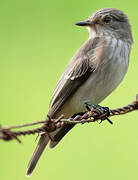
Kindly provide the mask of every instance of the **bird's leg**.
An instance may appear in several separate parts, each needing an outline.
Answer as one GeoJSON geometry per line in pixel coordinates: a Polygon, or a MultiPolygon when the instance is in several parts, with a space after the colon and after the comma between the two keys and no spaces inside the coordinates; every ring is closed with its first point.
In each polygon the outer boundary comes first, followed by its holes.
{"type": "Polygon", "coordinates": [[[92,111],[91,110],[90,106],[91,107],[94,109],[98,110],[101,114],[105,114],[106,112],[106,116],[101,118],[100,124],[101,122],[102,124],[102,121],[106,119],[110,124],[114,124],[113,123],[108,117],[110,116],[111,111],[108,107],[104,107],[99,105],[92,104],[91,102],[85,102],[86,108],[88,111],[92,111]]]}

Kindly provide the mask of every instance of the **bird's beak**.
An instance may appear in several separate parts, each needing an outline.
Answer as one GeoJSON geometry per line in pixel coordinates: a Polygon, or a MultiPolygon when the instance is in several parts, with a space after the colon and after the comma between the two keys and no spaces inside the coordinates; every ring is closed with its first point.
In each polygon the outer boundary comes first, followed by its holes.
{"type": "Polygon", "coordinates": [[[86,20],[82,21],[81,21],[75,24],[75,25],[82,26],[87,26],[96,24],[92,21],[86,20]]]}

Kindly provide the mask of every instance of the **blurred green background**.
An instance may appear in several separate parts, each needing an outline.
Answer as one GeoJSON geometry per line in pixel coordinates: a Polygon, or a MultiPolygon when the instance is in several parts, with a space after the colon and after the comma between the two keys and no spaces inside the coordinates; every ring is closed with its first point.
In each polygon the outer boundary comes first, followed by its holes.
{"type": "MultiPolygon", "coordinates": [[[[104,0],[95,0],[97,1],[87,0],[83,1],[77,0],[72,0],[68,1],[62,0],[55,1],[39,0],[40,1],[32,0],[6,0],[0,2],[0,123],[4,126],[32,122],[45,119],[52,93],[58,80],[71,57],[84,41],[88,38],[88,34],[85,28],[73,26],[75,22],[82,20],[88,17],[91,13],[100,8],[107,7],[114,7],[123,10],[129,17],[132,27],[134,42],[132,49],[130,64],[128,72],[120,86],[105,100],[100,104],[113,108],[122,106],[132,101],[138,91],[138,9],[138,0],[124,1],[118,0],[114,1],[104,0]]],[[[115,180],[123,180],[138,179],[138,112],[134,112],[123,116],[113,118],[114,124],[112,127],[107,121],[101,124],[95,123],[84,125],[79,125],[74,128],[55,149],[51,150],[48,147],[31,178],[32,180],[45,179],[55,180],[85,179],[106,180],[110,179],[115,180]]],[[[25,175],[28,162],[36,145],[35,138],[37,137],[32,135],[20,138],[23,142],[21,145],[14,141],[7,143],[0,140],[0,180],[23,180],[28,178],[25,175]]]]}

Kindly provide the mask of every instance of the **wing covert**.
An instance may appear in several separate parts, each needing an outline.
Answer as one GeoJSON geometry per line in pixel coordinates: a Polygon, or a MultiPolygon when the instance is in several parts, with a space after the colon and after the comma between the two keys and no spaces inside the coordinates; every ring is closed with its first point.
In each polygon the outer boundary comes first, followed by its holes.
{"type": "MultiPolygon", "coordinates": [[[[55,114],[60,110],[62,106],[69,97],[82,85],[84,81],[86,81],[89,77],[90,75],[97,67],[96,61],[95,50],[100,42],[100,38],[98,37],[96,38],[87,40],[80,48],[73,57],[69,63],[63,74],[58,82],[58,83],[52,97],[48,114],[49,116],[54,117],[55,114]]],[[[100,60],[97,61],[98,63],[100,60]]]]}

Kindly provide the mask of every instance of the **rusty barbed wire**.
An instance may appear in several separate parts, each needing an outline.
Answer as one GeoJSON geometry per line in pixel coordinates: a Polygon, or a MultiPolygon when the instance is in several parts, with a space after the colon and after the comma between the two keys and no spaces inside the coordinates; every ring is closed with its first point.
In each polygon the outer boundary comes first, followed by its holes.
{"type": "Polygon", "coordinates": [[[91,110],[84,112],[83,115],[76,115],[73,119],[72,117],[67,119],[64,118],[64,115],[62,115],[58,118],[56,119],[52,119],[49,117],[48,116],[47,120],[30,123],[20,125],[5,127],[0,126],[0,139],[6,141],[10,141],[14,139],[21,143],[21,141],[18,137],[18,136],[22,136],[34,134],[47,133],[55,131],[58,128],[62,127],[66,124],[68,123],[73,124],[83,124],[93,122],[100,120],[101,120],[101,122],[105,120],[112,124],[112,121],[108,118],[117,115],[122,115],[133,111],[138,110],[138,94],[136,97],[136,100],[129,104],[121,108],[119,108],[108,110],[108,107],[106,111],[102,113],[97,109],[95,108],[91,110]],[[11,130],[14,129],[20,128],[33,126],[36,125],[40,125],[38,124],[43,124],[41,127],[35,128],[31,130],[15,131],[11,130]]]}

